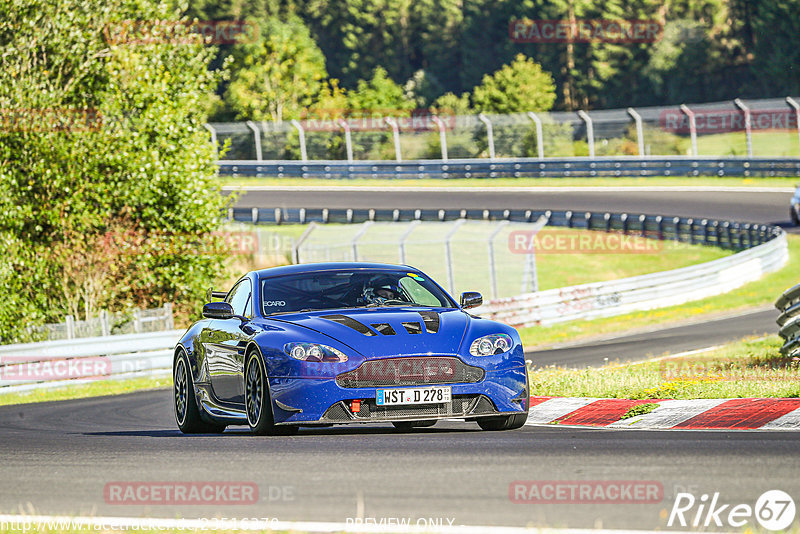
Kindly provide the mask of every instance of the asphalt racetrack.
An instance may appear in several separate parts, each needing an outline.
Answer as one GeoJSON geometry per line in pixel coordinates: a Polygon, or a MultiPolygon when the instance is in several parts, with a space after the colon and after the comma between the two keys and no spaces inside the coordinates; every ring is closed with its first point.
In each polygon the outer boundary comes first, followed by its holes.
{"type": "MultiPolygon", "coordinates": [[[[385,425],[304,429],[295,437],[253,437],[244,429],[230,429],[223,435],[182,436],[172,417],[171,392],[162,390],[119,396],[0,408],[0,512],[167,518],[264,517],[292,520],[348,522],[355,518],[424,520],[441,524],[664,529],[677,492],[711,495],[718,491],[721,503],[753,505],[764,490],[781,489],[796,497],[800,494],[800,466],[796,432],[598,430],[551,426],[528,426],[512,432],[481,432],[474,423],[446,422],[406,435],[385,425]],[[257,484],[258,502],[237,506],[215,502],[192,505],[121,503],[110,500],[103,490],[112,483],[208,481],[257,484]],[[662,490],[656,503],[512,503],[510,491],[516,481],[575,481],[619,481],[655,483],[662,490]]],[[[625,211],[788,224],[788,193],[598,192],[520,193],[256,191],[242,196],[240,206],[281,207],[492,207],[625,211]]],[[[536,364],[599,365],[606,359],[630,360],[714,345],[743,335],[774,331],[774,311],[764,310],[702,324],[692,324],[529,354],[536,364]]]]}
{"type": "Polygon", "coordinates": [[[511,432],[482,432],[475,423],[447,422],[409,434],[399,434],[390,427],[337,427],[314,430],[304,429],[295,437],[255,437],[243,430],[230,430],[220,436],[183,436],[177,431],[172,414],[170,392],[161,390],[120,396],[0,408],[2,475],[0,506],[3,512],[35,511],[40,514],[79,514],[122,517],[274,517],[278,519],[347,522],[348,518],[430,518],[461,525],[545,525],[554,527],[663,528],[677,492],[686,491],[696,494],[720,492],[724,502],[753,504],[762,491],[778,488],[797,496],[800,491],[800,464],[796,460],[797,434],[789,432],[618,431],[529,426],[511,432]],[[212,481],[255,483],[259,489],[259,503],[248,505],[153,505],[107,503],[104,494],[105,485],[123,482],[177,482],[212,481]],[[569,481],[573,480],[633,481],[654,482],[663,489],[658,502],[627,504],[549,504],[511,503],[508,487],[516,481],[569,481]]]}
{"type": "Polygon", "coordinates": [[[789,204],[792,195],[790,191],[730,190],[724,191],[627,188],[600,190],[596,188],[532,189],[515,188],[505,189],[435,189],[338,187],[280,188],[248,188],[240,194],[236,207],[294,208],[413,209],[539,209],[585,211],[603,211],[704,218],[729,219],[744,222],[779,224],[791,231],[789,204]]]}

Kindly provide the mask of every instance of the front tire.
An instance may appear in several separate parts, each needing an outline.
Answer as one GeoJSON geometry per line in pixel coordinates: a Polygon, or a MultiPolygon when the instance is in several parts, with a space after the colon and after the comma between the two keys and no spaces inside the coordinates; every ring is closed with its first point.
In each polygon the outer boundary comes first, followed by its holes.
{"type": "Polygon", "coordinates": [[[206,422],[202,417],[196,400],[191,369],[185,352],[181,351],[174,362],[173,371],[173,403],[176,422],[182,433],[187,434],[214,433],[222,433],[227,426],[206,422]]]}
{"type": "Polygon", "coordinates": [[[291,435],[297,433],[298,426],[275,426],[269,389],[265,371],[263,359],[257,351],[253,350],[248,354],[245,375],[245,408],[251,432],[255,435],[291,435]]]}
{"type": "Polygon", "coordinates": [[[528,417],[528,413],[526,412],[507,416],[478,418],[477,421],[481,429],[488,431],[499,431],[512,430],[520,428],[524,425],[528,417]]]}

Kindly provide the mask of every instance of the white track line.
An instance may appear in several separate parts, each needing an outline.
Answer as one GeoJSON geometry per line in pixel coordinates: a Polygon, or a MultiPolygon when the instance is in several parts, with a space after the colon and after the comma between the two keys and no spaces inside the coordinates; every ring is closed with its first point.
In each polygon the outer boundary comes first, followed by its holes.
{"type": "MultiPolygon", "coordinates": [[[[27,532],[34,532],[38,529],[61,530],[94,530],[116,531],[136,529],[141,530],[199,530],[203,531],[226,530],[255,531],[284,531],[318,533],[348,532],[353,533],[431,533],[454,534],[563,534],[567,533],[588,534],[642,534],[656,531],[639,530],[528,528],[492,526],[460,526],[363,524],[332,522],[248,521],[205,519],[170,519],[115,517],[89,517],[0,515],[0,525],[11,531],[21,530],[27,525],[27,532]]],[[[674,534],[678,531],[669,531],[674,534]]]]}
{"type": "Polygon", "coordinates": [[[222,191],[267,191],[278,192],[283,191],[294,192],[298,191],[307,192],[379,192],[384,193],[389,191],[400,192],[418,192],[422,191],[441,192],[468,192],[483,193],[490,192],[531,193],[592,192],[607,192],[611,193],[628,192],[722,192],[745,193],[793,193],[795,188],[789,187],[681,186],[540,186],[499,186],[491,187],[477,186],[473,187],[465,186],[392,186],[391,181],[387,181],[386,185],[381,187],[371,186],[338,185],[324,186],[313,186],[299,185],[295,186],[247,185],[222,185],[222,191]]]}

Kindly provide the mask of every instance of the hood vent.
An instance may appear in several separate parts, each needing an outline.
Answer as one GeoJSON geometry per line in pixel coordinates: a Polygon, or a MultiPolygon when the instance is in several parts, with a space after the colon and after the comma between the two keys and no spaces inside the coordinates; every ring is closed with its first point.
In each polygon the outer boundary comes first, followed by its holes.
{"type": "Polygon", "coordinates": [[[418,313],[422,316],[426,329],[427,333],[434,334],[438,332],[440,325],[440,318],[438,313],[433,311],[422,311],[418,313]]]}
{"type": "Polygon", "coordinates": [[[386,335],[395,335],[396,333],[390,324],[386,323],[378,323],[376,324],[370,324],[374,329],[381,334],[386,335]]]}
{"type": "Polygon", "coordinates": [[[323,316],[321,318],[336,322],[357,331],[358,332],[367,336],[376,336],[377,334],[365,325],[350,317],[339,314],[323,316]]]}
{"type": "Polygon", "coordinates": [[[402,324],[406,330],[410,334],[422,334],[422,329],[421,324],[417,322],[403,322],[402,324]]]}

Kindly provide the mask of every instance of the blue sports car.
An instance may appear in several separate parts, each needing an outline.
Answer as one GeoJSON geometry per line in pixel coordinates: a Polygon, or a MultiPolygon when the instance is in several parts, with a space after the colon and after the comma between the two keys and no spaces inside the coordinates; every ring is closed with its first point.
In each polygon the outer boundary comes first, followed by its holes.
{"type": "Polygon", "coordinates": [[[408,266],[361,263],[324,263],[287,266],[249,272],[226,293],[210,292],[209,299],[225,299],[204,305],[203,318],[188,329],[174,350],[174,410],[178,426],[183,433],[221,432],[229,425],[248,425],[254,434],[293,434],[299,427],[357,423],[390,423],[402,430],[434,425],[439,419],[454,418],[476,421],[484,430],[507,430],[521,427],[526,422],[529,399],[525,360],[518,332],[509,326],[471,315],[466,311],[483,303],[480,293],[462,293],[459,304],[423,272],[408,266]]]}

